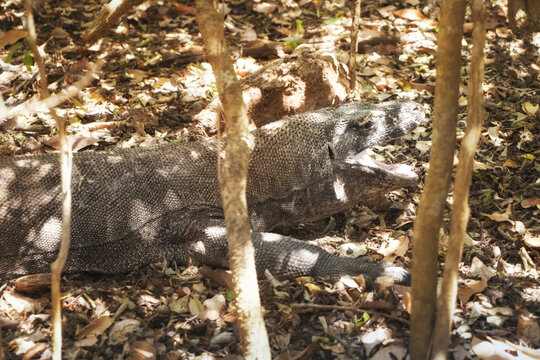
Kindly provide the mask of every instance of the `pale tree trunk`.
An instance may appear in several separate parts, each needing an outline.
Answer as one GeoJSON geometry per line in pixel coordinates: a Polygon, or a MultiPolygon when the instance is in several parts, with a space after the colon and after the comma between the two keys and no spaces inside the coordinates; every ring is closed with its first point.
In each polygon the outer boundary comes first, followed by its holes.
{"type": "Polygon", "coordinates": [[[461,42],[465,8],[465,0],[443,0],[442,4],[438,42],[436,74],[436,82],[434,112],[432,145],[426,182],[414,227],[412,281],[412,293],[413,299],[411,319],[410,352],[411,359],[427,359],[429,347],[436,310],[436,295],[438,264],[437,257],[439,234],[450,182],[456,141],[455,137],[457,120],[461,57],[461,42]]]}
{"type": "Polygon", "coordinates": [[[228,48],[224,36],[222,19],[215,9],[211,0],[196,0],[197,21],[206,46],[207,55],[215,74],[218,92],[223,107],[227,136],[224,159],[218,169],[229,247],[229,265],[232,271],[237,315],[245,359],[271,359],[270,348],[261,310],[254,256],[254,249],[251,240],[250,225],[247,211],[246,190],[249,152],[248,141],[248,120],[243,101],[241,89],[235,73],[228,48]]]}
{"type": "Polygon", "coordinates": [[[458,270],[462,255],[464,237],[469,217],[470,210],[468,204],[468,198],[472,175],[474,157],[485,113],[482,87],[484,66],[483,61],[485,38],[485,7],[482,0],[472,0],[472,19],[474,26],[472,35],[473,47],[469,74],[468,95],[468,118],[466,132],[461,145],[458,164],[455,177],[450,236],[448,243],[448,250],[446,255],[442,286],[438,302],[436,324],[433,337],[432,359],[443,360],[447,358],[451,331],[451,321],[455,306],[457,294],[457,282],[459,275],[458,270]]]}
{"type": "Polygon", "coordinates": [[[351,37],[349,65],[349,71],[350,89],[351,93],[354,93],[356,86],[356,62],[358,46],[358,35],[360,23],[361,13],[361,0],[355,0],[355,5],[353,15],[351,30],[351,37]]]}
{"type": "MultiPolygon", "coordinates": [[[[62,210],[62,231],[60,249],[57,258],[51,265],[51,297],[53,332],[53,349],[52,358],[55,360],[61,360],[62,352],[62,338],[61,293],[60,289],[61,281],[61,274],[68,255],[70,243],[71,209],[71,188],[72,154],[66,136],[66,125],[64,120],[58,116],[54,108],[50,108],[49,111],[56,124],[59,133],[60,145],[60,153],[62,210]]],[[[36,34],[32,9],[31,0],[25,0],[25,9],[27,17],[28,37],[28,43],[34,57],[40,76],[40,94],[41,100],[49,97],[47,78],[44,64],[36,43],[36,34]]]]}

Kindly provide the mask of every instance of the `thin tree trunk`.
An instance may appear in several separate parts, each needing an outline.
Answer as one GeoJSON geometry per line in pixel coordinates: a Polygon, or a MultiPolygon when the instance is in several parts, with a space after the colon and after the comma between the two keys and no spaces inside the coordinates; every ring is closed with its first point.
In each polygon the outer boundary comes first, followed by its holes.
{"type": "MultiPolygon", "coordinates": [[[[60,297],[61,273],[67,258],[69,250],[70,242],[71,210],[71,187],[72,155],[67,141],[65,127],[66,125],[64,120],[58,116],[54,108],[50,108],[49,110],[53,119],[56,121],[56,125],[59,132],[60,148],[60,153],[62,208],[62,235],[59,252],[57,258],[51,265],[51,297],[53,332],[53,351],[52,358],[55,360],[61,360],[62,352],[62,322],[60,297]]],[[[25,0],[25,10],[27,14],[28,42],[39,70],[40,80],[40,92],[41,100],[49,97],[47,78],[44,63],[36,44],[36,34],[31,2],[31,0],[25,0]]]]}
{"type": "Polygon", "coordinates": [[[454,185],[454,200],[452,208],[451,230],[446,257],[441,292],[438,303],[436,324],[433,338],[432,359],[443,360],[447,358],[450,341],[451,325],[451,320],[455,307],[457,291],[458,270],[462,255],[464,237],[469,217],[470,210],[468,204],[468,199],[472,175],[472,168],[476,148],[481,131],[482,124],[485,114],[484,102],[482,88],[484,66],[483,61],[485,38],[485,7],[482,0],[472,0],[472,19],[474,26],[472,35],[473,39],[473,47],[470,70],[468,102],[468,122],[466,132],[461,147],[454,185]]]}
{"type": "Polygon", "coordinates": [[[223,108],[226,125],[227,137],[224,160],[218,170],[229,246],[229,265],[232,271],[238,321],[245,359],[271,359],[270,349],[261,309],[254,257],[254,249],[251,240],[250,225],[247,210],[246,191],[249,150],[248,143],[248,120],[239,83],[236,77],[228,48],[225,41],[223,30],[223,21],[215,9],[211,0],[196,0],[197,21],[206,46],[207,55],[215,74],[218,92],[223,108]]]}
{"type": "Polygon", "coordinates": [[[442,4],[438,44],[436,73],[437,77],[435,95],[432,147],[430,154],[429,168],[414,228],[412,279],[412,288],[413,302],[411,320],[410,353],[412,359],[427,359],[436,309],[436,295],[438,264],[437,259],[439,232],[452,173],[452,167],[456,141],[455,136],[457,119],[461,58],[461,42],[465,8],[465,0],[443,0],[442,4]]]}
{"type": "Polygon", "coordinates": [[[354,93],[356,86],[356,57],[358,45],[358,36],[359,28],[361,13],[361,0],[355,0],[355,4],[351,28],[351,39],[349,59],[349,71],[350,89],[351,93],[354,93]]]}

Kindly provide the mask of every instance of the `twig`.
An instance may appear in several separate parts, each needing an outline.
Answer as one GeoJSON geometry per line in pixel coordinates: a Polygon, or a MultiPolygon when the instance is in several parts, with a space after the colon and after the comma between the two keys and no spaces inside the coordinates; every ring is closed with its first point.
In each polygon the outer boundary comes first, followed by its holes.
{"type": "MultiPolygon", "coordinates": [[[[100,62],[91,66],[91,69],[78,81],[58,94],[48,97],[41,96],[41,100],[35,101],[30,100],[14,107],[10,107],[4,112],[0,111],[0,123],[7,119],[22,115],[26,115],[33,114],[39,111],[43,111],[51,109],[55,107],[70,98],[78,94],[81,90],[89,85],[95,73],[97,73],[103,64],[100,62]]],[[[46,78],[44,79],[40,73],[41,82],[46,81],[46,78]]],[[[38,63],[37,56],[36,58],[36,63],[38,63]]]]}
{"type": "Polygon", "coordinates": [[[381,316],[409,325],[409,321],[393,315],[375,311],[368,309],[364,309],[351,306],[330,305],[316,304],[302,304],[296,303],[291,305],[291,307],[299,310],[316,311],[320,310],[324,311],[331,310],[350,311],[362,313],[363,312],[373,315],[381,316]]]}

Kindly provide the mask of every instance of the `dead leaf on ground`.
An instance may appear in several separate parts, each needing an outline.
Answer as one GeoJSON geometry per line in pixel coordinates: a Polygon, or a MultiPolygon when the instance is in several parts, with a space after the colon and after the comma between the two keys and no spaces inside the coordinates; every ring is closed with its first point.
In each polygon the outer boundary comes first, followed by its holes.
{"type": "Polygon", "coordinates": [[[153,345],[145,341],[135,341],[130,348],[130,356],[125,360],[154,360],[157,358],[157,354],[156,350],[153,345]]]}
{"type": "Polygon", "coordinates": [[[83,339],[91,335],[95,335],[99,336],[103,334],[114,322],[113,318],[106,316],[102,316],[95,319],[76,336],[80,339],[83,339]]]}
{"type": "Polygon", "coordinates": [[[3,33],[4,34],[0,36],[0,47],[3,47],[7,45],[11,45],[15,43],[19,40],[27,36],[28,34],[29,33],[25,30],[19,29],[13,29],[3,33]]]}
{"type": "Polygon", "coordinates": [[[540,350],[536,349],[532,349],[514,344],[506,340],[500,341],[487,336],[485,341],[477,337],[473,337],[471,345],[474,352],[480,359],[501,360],[531,360],[540,358],[540,350]]]}
{"type": "Polygon", "coordinates": [[[221,315],[226,304],[225,298],[222,294],[218,294],[209,299],[206,299],[203,303],[203,310],[201,314],[201,319],[205,320],[206,319],[213,321],[217,320],[221,315]]]}
{"type": "Polygon", "coordinates": [[[474,294],[482,292],[487,286],[487,281],[484,279],[480,280],[469,280],[465,281],[465,285],[459,286],[457,295],[461,303],[465,304],[474,294]]]}
{"type": "Polygon", "coordinates": [[[540,326],[538,320],[533,319],[524,315],[520,315],[518,318],[518,322],[517,326],[516,333],[517,338],[526,343],[530,345],[540,345],[540,326]]]}
{"type": "Polygon", "coordinates": [[[421,20],[426,19],[426,15],[425,17],[419,10],[408,8],[410,9],[403,9],[394,11],[393,14],[397,17],[408,20],[413,21],[421,20]]]}
{"type": "Polygon", "coordinates": [[[496,275],[496,270],[493,269],[485,265],[481,260],[476,257],[474,257],[472,261],[470,270],[471,274],[471,275],[479,277],[487,281],[496,275]]]}
{"type": "Polygon", "coordinates": [[[521,203],[521,205],[523,208],[527,208],[540,205],[540,198],[536,197],[532,197],[534,198],[528,198],[524,199],[521,203]]]}
{"type": "Polygon", "coordinates": [[[538,249],[540,248],[540,235],[535,235],[528,233],[524,236],[523,240],[526,245],[531,248],[538,249]]]}

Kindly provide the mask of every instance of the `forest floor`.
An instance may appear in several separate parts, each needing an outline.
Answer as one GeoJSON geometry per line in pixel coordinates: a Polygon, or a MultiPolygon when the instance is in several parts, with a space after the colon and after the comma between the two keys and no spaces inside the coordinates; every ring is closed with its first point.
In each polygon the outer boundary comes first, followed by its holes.
{"type": "MultiPolygon", "coordinates": [[[[494,1],[488,10],[485,85],[487,115],[476,156],[470,200],[471,217],[467,231],[451,348],[453,359],[491,358],[495,353],[505,359],[539,358],[540,334],[540,287],[537,269],[540,262],[540,161],[540,34],[518,39],[507,27],[502,1],[494,1]]],[[[80,2],[52,0],[36,4],[35,15],[38,39],[44,53],[49,85],[53,93],[66,88],[82,77],[99,57],[105,61],[93,82],[57,109],[59,114],[70,118],[69,132],[78,140],[82,152],[207,138],[193,117],[216,96],[213,74],[205,61],[193,7],[170,0],[145,2],[130,11],[98,44],[86,44],[82,36],[103,4],[97,0],[80,2]]],[[[123,275],[110,276],[78,274],[63,277],[64,359],[235,359],[241,354],[225,271],[182,267],[163,261],[123,275]]],[[[419,1],[363,0],[357,68],[358,86],[351,99],[372,102],[408,97],[425,105],[429,120],[409,136],[373,149],[373,156],[388,162],[404,161],[413,166],[422,179],[417,187],[390,193],[391,207],[375,212],[360,206],[316,224],[304,224],[286,233],[337,252],[364,251],[374,258],[395,261],[410,269],[412,230],[427,168],[431,137],[431,114],[435,84],[435,59],[438,9],[419,1]]],[[[359,279],[345,277],[338,282],[307,278],[260,282],[262,304],[274,359],[404,359],[407,351],[410,288],[402,286],[381,287],[378,291],[366,291],[359,279]]],[[[347,63],[352,1],[291,1],[247,2],[235,0],[226,2],[226,36],[237,57],[237,74],[244,77],[303,43],[347,63]]],[[[0,322],[6,359],[51,357],[51,327],[49,291],[19,292],[12,281],[0,286],[0,322]]],[[[0,5],[0,66],[0,90],[7,106],[14,106],[37,96],[37,69],[23,36],[24,8],[22,0],[9,0],[0,5]]],[[[54,122],[46,111],[6,124],[0,134],[0,153],[2,157],[55,151],[54,122]]],[[[472,26],[466,18],[458,132],[458,146],[466,125],[467,82],[472,26]]],[[[448,207],[440,240],[440,261],[444,259],[449,228],[448,207]]]]}

